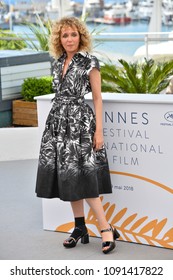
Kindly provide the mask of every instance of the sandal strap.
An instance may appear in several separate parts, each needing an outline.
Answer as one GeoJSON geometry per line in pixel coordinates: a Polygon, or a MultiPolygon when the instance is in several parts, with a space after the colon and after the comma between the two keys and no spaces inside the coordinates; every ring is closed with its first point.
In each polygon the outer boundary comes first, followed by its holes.
{"type": "Polygon", "coordinates": [[[65,241],[69,243],[76,242],[76,239],[70,236],[70,237],[65,240],[65,241]]]}
{"type": "Polygon", "coordinates": [[[102,243],[102,248],[107,247],[108,247],[113,243],[115,242],[110,241],[106,241],[102,243]]]}
{"type": "Polygon", "coordinates": [[[110,228],[106,229],[104,229],[100,231],[101,233],[113,231],[112,230],[111,226],[110,228]]]}
{"type": "Polygon", "coordinates": [[[82,227],[75,227],[73,231],[77,230],[82,231],[83,230],[82,227]]]}

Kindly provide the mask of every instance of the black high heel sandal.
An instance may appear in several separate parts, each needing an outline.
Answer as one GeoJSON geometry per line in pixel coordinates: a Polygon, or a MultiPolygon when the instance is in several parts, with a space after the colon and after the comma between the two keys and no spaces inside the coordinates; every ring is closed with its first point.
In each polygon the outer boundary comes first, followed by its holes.
{"type": "Polygon", "coordinates": [[[75,227],[72,233],[69,238],[64,241],[63,245],[67,248],[72,248],[76,246],[78,241],[80,240],[78,239],[81,239],[81,243],[84,244],[90,243],[89,242],[89,235],[86,227],[85,225],[83,226],[75,227]]]}
{"type": "Polygon", "coordinates": [[[102,249],[106,247],[109,247],[105,250],[102,250],[103,253],[106,254],[113,250],[114,249],[116,245],[115,244],[115,240],[119,238],[120,236],[119,232],[115,229],[117,228],[113,228],[110,224],[110,228],[102,230],[101,229],[101,233],[107,232],[111,231],[113,236],[113,241],[106,241],[102,243],[102,249]]]}

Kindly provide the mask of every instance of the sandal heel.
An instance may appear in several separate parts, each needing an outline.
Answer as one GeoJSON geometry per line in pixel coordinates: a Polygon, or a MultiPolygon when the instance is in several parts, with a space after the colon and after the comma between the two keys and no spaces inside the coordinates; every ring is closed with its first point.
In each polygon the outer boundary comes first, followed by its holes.
{"type": "Polygon", "coordinates": [[[114,228],[113,232],[114,240],[118,239],[120,236],[119,232],[115,229],[117,228],[114,228]]]}
{"type": "Polygon", "coordinates": [[[85,235],[81,237],[81,243],[84,244],[88,244],[89,242],[89,235],[87,232],[85,235]]]}

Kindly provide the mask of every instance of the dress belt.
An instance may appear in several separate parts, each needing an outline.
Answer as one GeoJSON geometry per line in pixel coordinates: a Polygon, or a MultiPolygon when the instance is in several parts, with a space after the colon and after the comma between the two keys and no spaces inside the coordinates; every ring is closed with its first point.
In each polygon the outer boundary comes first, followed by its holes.
{"type": "Polygon", "coordinates": [[[53,101],[55,101],[55,103],[64,104],[66,105],[67,103],[67,105],[73,103],[81,104],[85,101],[84,97],[72,97],[68,96],[58,97],[55,96],[52,100],[53,101]]]}

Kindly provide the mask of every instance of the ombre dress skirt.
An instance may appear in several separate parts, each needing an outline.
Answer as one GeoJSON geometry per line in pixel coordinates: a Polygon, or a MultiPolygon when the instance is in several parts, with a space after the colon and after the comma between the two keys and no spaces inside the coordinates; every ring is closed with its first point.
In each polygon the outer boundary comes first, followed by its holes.
{"type": "Polygon", "coordinates": [[[83,97],[61,97],[55,98],[51,109],[47,119],[41,142],[38,168],[36,186],[36,193],[38,197],[49,198],[53,198],[57,197],[65,201],[74,201],[86,198],[92,198],[97,197],[101,194],[112,193],[112,189],[108,163],[105,147],[95,153],[93,146],[93,138],[95,130],[95,116],[90,106],[86,104],[83,97]]]}

